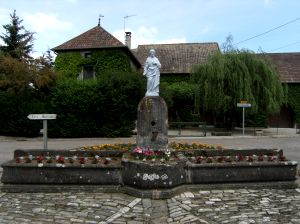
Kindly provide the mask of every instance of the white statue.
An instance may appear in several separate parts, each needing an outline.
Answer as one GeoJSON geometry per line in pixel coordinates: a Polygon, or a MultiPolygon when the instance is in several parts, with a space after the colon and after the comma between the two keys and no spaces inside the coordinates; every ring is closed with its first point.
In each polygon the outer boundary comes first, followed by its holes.
{"type": "Polygon", "coordinates": [[[147,91],[145,95],[148,96],[159,96],[159,92],[160,76],[160,71],[161,65],[157,57],[155,57],[155,50],[153,49],[151,49],[148,57],[146,60],[144,67],[144,71],[143,76],[144,74],[147,78],[147,91]]]}

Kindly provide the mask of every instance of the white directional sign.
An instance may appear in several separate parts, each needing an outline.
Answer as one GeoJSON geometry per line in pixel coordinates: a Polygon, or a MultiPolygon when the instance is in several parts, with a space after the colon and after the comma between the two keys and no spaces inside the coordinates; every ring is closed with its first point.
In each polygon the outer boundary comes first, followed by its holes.
{"type": "Polygon", "coordinates": [[[237,107],[243,107],[247,108],[251,107],[251,104],[247,103],[237,103],[237,107]]]}
{"type": "Polygon", "coordinates": [[[27,116],[30,120],[43,120],[56,119],[56,116],[58,115],[54,114],[31,114],[27,116]]]}
{"type": "Polygon", "coordinates": [[[48,143],[47,145],[48,140],[47,133],[47,120],[54,119],[56,119],[57,114],[29,114],[27,117],[28,119],[33,120],[43,120],[43,133],[44,149],[47,150],[48,148],[48,143]]]}
{"type": "Polygon", "coordinates": [[[251,104],[246,101],[248,100],[241,100],[240,103],[237,103],[237,107],[241,107],[243,110],[242,118],[243,120],[243,135],[244,137],[245,127],[245,108],[250,108],[251,106],[251,104]]]}

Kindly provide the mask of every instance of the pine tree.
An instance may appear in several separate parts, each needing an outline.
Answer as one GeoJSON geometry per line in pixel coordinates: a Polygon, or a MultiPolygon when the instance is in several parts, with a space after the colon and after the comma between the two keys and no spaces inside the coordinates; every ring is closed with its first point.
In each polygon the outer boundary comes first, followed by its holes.
{"type": "Polygon", "coordinates": [[[23,20],[19,18],[16,14],[16,10],[14,10],[13,14],[10,14],[11,19],[11,23],[9,24],[3,25],[3,29],[4,28],[6,33],[2,35],[0,35],[0,37],[3,41],[5,45],[4,46],[0,46],[0,50],[4,53],[10,55],[10,56],[19,60],[24,60],[31,59],[30,53],[32,52],[33,48],[33,39],[34,41],[33,35],[34,33],[28,31],[21,25],[23,21],[23,20]]]}

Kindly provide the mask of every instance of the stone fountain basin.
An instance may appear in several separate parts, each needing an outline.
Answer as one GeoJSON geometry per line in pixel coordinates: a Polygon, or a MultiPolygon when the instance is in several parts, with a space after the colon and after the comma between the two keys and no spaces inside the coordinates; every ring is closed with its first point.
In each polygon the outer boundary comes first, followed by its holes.
{"type": "Polygon", "coordinates": [[[187,159],[190,156],[204,155],[209,156],[233,156],[237,154],[250,155],[254,154],[259,155],[262,153],[266,155],[281,155],[283,150],[250,149],[246,150],[194,150],[178,152],[174,152],[177,159],[160,163],[130,159],[123,157],[124,152],[112,150],[103,151],[53,150],[15,150],[14,158],[31,154],[34,156],[41,155],[56,156],[57,154],[67,156],[93,156],[98,155],[104,157],[113,157],[117,158],[114,163],[106,164],[80,164],[76,163],[72,164],[66,163],[62,165],[44,163],[40,166],[36,162],[28,163],[16,163],[15,159],[2,164],[3,172],[1,181],[5,184],[86,184],[109,185],[125,185],[142,189],[150,189],[171,188],[185,184],[196,184],[219,183],[283,181],[294,181],[296,178],[297,162],[289,161],[255,162],[211,163],[206,163],[196,164],[187,159]]]}

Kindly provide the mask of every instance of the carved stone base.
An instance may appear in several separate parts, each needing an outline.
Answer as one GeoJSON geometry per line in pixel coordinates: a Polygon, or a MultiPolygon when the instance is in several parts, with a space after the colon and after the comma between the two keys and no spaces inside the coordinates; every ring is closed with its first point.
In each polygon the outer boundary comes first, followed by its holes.
{"type": "Polygon", "coordinates": [[[153,150],[166,151],[168,144],[168,111],[167,106],[165,102],[162,97],[156,96],[148,96],[143,98],[140,102],[138,106],[137,127],[137,145],[143,148],[148,148],[153,150]]]}

